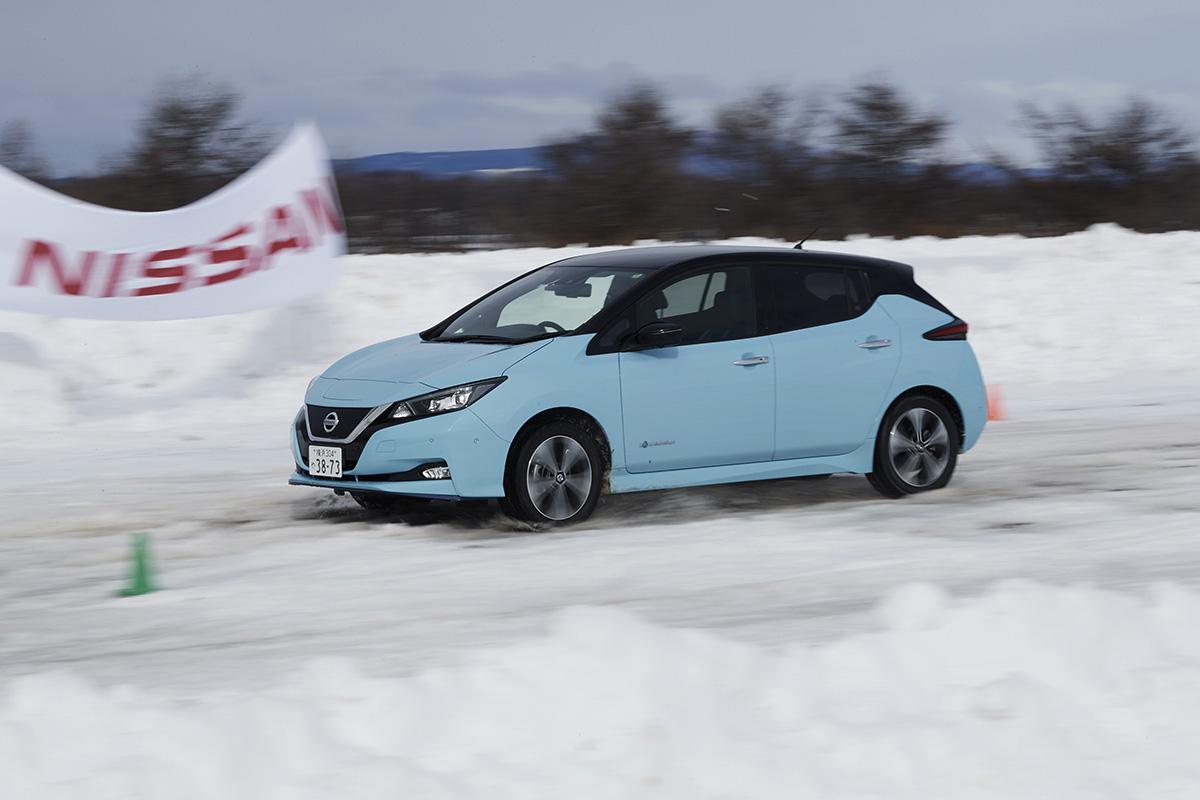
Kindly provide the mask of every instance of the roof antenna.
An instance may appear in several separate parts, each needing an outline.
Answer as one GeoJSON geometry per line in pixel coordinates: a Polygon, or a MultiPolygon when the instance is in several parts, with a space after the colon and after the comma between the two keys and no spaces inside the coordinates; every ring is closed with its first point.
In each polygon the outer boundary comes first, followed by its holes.
{"type": "Polygon", "coordinates": [[[794,246],[794,249],[803,250],[803,246],[822,226],[818,224],[801,240],[794,246]]]}

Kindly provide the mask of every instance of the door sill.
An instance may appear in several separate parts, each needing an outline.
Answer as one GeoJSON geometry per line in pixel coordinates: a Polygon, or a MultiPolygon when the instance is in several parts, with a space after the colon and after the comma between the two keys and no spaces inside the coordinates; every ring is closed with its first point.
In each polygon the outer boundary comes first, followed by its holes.
{"type": "Polygon", "coordinates": [[[873,436],[855,450],[841,455],[754,462],[739,464],[634,473],[615,469],[610,476],[611,493],[619,493],[764,480],[832,473],[866,473],[872,469],[873,462],[874,440],[873,436]]]}

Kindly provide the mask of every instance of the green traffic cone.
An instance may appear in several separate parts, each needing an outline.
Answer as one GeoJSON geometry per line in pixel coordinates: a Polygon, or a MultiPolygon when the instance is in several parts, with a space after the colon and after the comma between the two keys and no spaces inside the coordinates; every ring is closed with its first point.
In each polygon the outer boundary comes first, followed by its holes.
{"type": "Polygon", "coordinates": [[[126,597],[143,595],[155,591],[152,579],[152,572],[149,553],[148,537],[144,534],[139,534],[134,537],[133,548],[133,560],[129,584],[119,592],[119,596],[126,597]]]}

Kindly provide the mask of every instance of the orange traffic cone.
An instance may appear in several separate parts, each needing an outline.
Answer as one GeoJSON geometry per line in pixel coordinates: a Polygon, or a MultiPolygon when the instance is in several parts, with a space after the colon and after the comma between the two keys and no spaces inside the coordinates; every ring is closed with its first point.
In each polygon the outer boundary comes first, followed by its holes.
{"type": "Polygon", "coordinates": [[[986,385],[986,392],[987,414],[987,421],[999,421],[1006,420],[1008,417],[1006,406],[1001,388],[996,385],[986,385]]]}

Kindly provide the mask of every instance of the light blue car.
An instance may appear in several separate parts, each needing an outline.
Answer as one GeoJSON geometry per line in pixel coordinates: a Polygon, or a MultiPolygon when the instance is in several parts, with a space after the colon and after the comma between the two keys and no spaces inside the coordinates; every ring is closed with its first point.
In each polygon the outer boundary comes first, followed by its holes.
{"type": "Polygon", "coordinates": [[[535,523],[572,523],[589,517],[602,494],[836,473],[863,473],[884,496],[896,497],[946,486],[960,453],[974,446],[987,420],[984,384],[963,322],[914,282],[911,267],[890,261],[793,249],[663,245],[570,257],[520,276],[423,332],[370,346],[338,360],[311,383],[293,426],[292,448],[296,469],[289,483],[347,492],[366,508],[386,509],[423,499],[497,498],[509,515],[535,523]]]}

